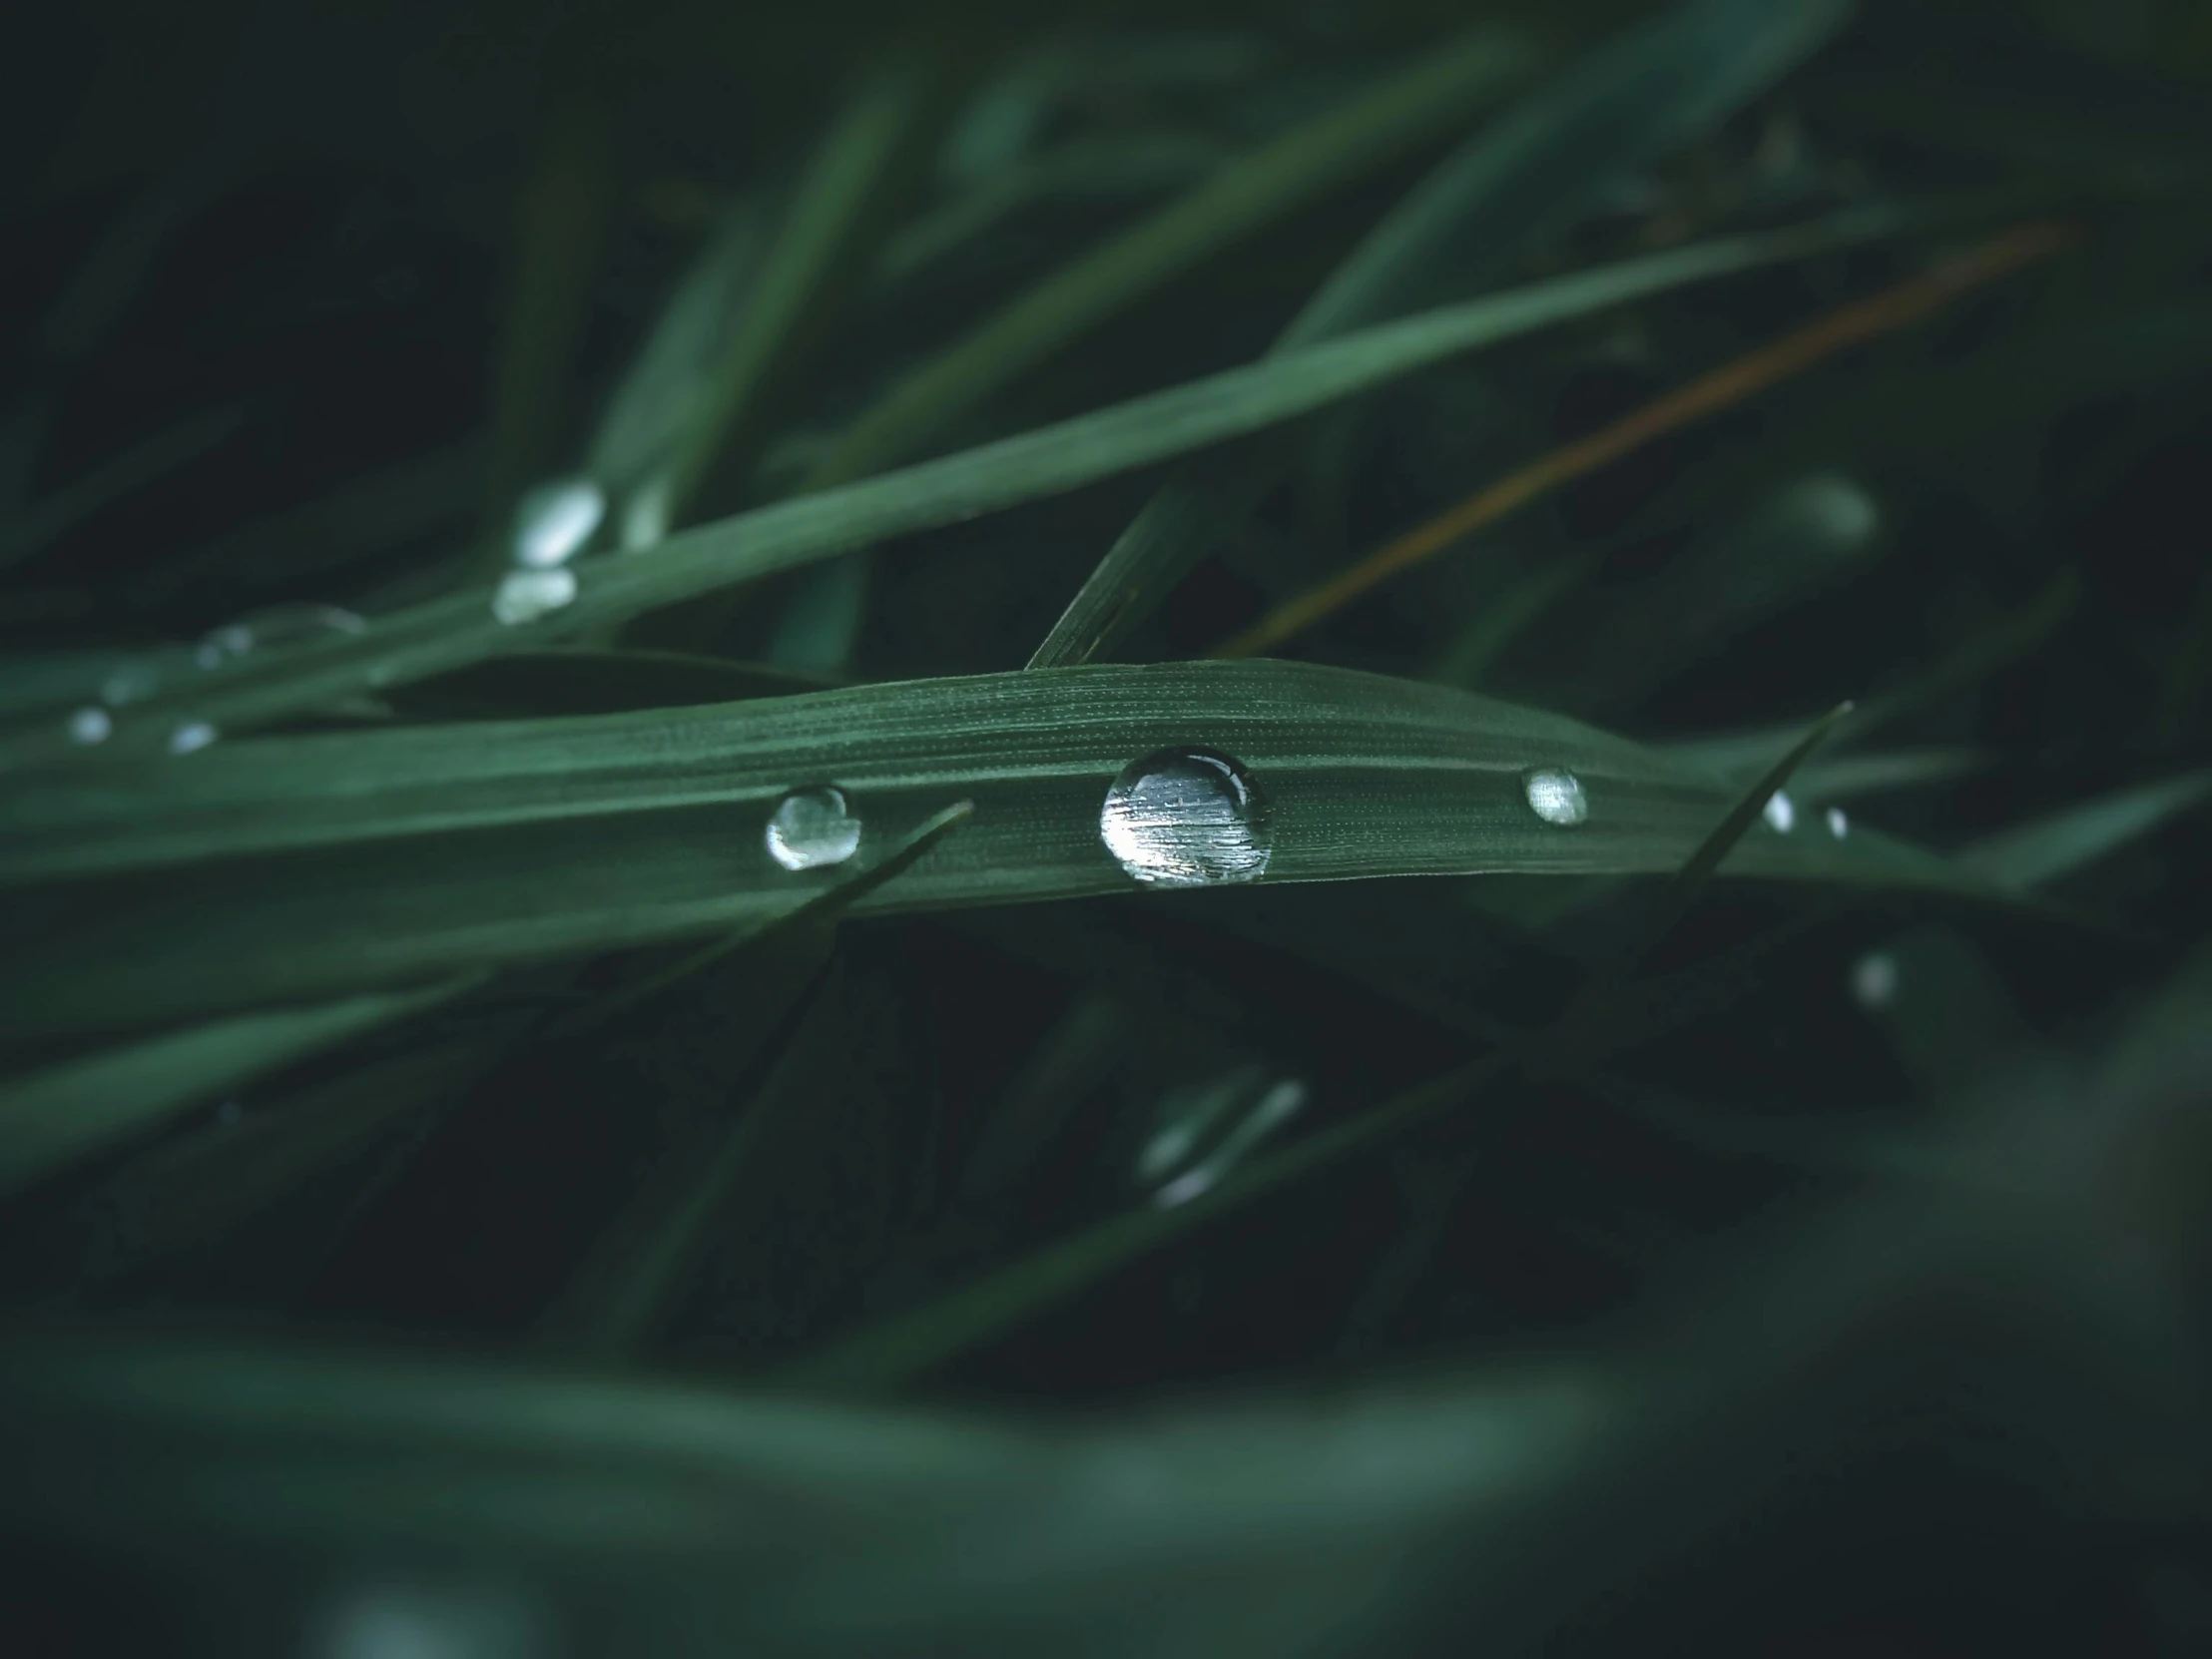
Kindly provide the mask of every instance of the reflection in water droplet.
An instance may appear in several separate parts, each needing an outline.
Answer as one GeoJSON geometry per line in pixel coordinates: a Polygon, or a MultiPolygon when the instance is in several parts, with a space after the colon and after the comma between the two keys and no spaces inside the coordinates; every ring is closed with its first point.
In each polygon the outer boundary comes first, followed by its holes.
{"type": "Polygon", "coordinates": [[[620,540],[624,552],[639,552],[651,549],[666,538],[672,515],[672,488],[667,476],[658,476],[648,480],[630,496],[624,507],[621,523],[620,540]]]}
{"type": "Polygon", "coordinates": [[[215,743],[219,737],[218,729],[208,722],[195,720],[182,723],[171,732],[167,747],[172,755],[187,755],[206,748],[215,743]]]}
{"type": "Polygon", "coordinates": [[[1777,790],[1768,800],[1763,810],[1765,821],[1778,832],[1788,833],[1793,830],[1796,822],[1796,813],[1794,804],[1786,791],[1777,790]]]}
{"type": "Polygon", "coordinates": [[[1269,804],[1250,773],[1235,759],[1211,749],[1163,749],[1138,759],[1123,770],[1107,794],[1100,817],[1101,839],[1130,876],[1147,885],[1176,888],[1254,881],[1264,873],[1272,852],[1269,804]]]}
{"type": "Polygon", "coordinates": [[[363,617],[342,607],[301,601],[267,607],[209,632],[195,648],[194,659],[200,667],[213,669],[233,658],[243,657],[257,650],[273,650],[301,645],[335,634],[358,635],[367,629],[363,617]]]}
{"type": "Polygon", "coordinates": [[[570,604],[577,595],[578,585],[575,573],[564,568],[512,572],[502,579],[492,601],[492,613],[500,623],[511,626],[533,622],[570,604]]]}
{"type": "Polygon", "coordinates": [[[541,570],[562,566],[582,550],[605,516],[606,498],[597,484],[586,478],[568,478],[541,485],[525,493],[517,504],[514,520],[513,559],[520,566],[541,570]]]}
{"type": "Polygon", "coordinates": [[[1190,1201],[1215,1188],[1245,1155],[1299,1112],[1309,1096],[1306,1084],[1294,1078],[1277,1082],[1212,1153],[1191,1169],[1160,1187],[1153,1197],[1158,1208],[1171,1208],[1190,1201]]]}
{"type": "Polygon", "coordinates": [[[860,819],[850,813],[845,795],[834,787],[826,786],[792,791],[783,798],[770,818],[765,834],[769,854],[784,868],[794,871],[839,864],[852,856],[863,832],[860,819]]]}
{"type": "Polygon", "coordinates": [[[107,709],[96,705],[88,705],[73,712],[67,722],[68,735],[73,743],[89,746],[104,742],[112,733],[113,721],[107,709]]]}
{"type": "Polygon", "coordinates": [[[1832,837],[1840,840],[1848,835],[1850,827],[1848,817],[1842,808],[1831,807],[1826,813],[1826,826],[1832,837]]]}
{"type": "Polygon", "coordinates": [[[1886,1007],[1895,999],[1899,984],[1899,971],[1895,957],[1887,951],[1875,951],[1862,956],[1852,969],[1851,986],[1855,1000],[1862,1006],[1871,1010],[1886,1007]]]}
{"type": "Polygon", "coordinates": [[[1581,782],[1570,772],[1560,769],[1545,769],[1528,773],[1523,780],[1525,797],[1530,808],[1544,822],[1562,827],[1582,824],[1588,817],[1587,799],[1581,782]]]}

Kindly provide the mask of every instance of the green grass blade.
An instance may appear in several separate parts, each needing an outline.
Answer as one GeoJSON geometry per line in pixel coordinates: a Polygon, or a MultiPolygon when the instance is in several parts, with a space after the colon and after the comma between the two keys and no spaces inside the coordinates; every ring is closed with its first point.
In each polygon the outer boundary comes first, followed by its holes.
{"type": "MultiPolygon", "coordinates": [[[[1146,396],[942,459],[759,509],[673,536],[648,556],[586,561],[577,602],[529,628],[501,627],[490,614],[488,589],[472,589],[387,616],[357,639],[219,671],[156,699],[118,729],[96,758],[161,751],[178,719],[203,719],[229,731],[579,633],[612,627],[651,610],[887,539],[1047,497],[1277,424],[1441,360],[1649,295],[1940,222],[1948,211],[1882,206],[1848,211],[1802,227],[1721,239],[1572,275],[1404,319],[1146,396]]],[[[0,760],[87,760],[54,722],[10,723],[0,760]]]]}
{"type": "MultiPolygon", "coordinates": [[[[776,913],[833,875],[781,869],[762,844],[766,818],[787,789],[833,781],[874,837],[903,835],[955,800],[975,802],[974,822],[861,911],[1025,901],[1135,890],[1099,836],[1107,786],[1131,759],[1168,745],[1202,742],[1238,755],[1274,803],[1271,882],[1423,873],[1671,872],[1691,856],[1738,794],[1712,775],[1560,717],[1407,682],[1301,664],[1265,661],[1077,669],[883,685],[692,710],[221,745],[191,760],[22,780],[0,838],[0,883],[101,876],[17,895],[0,961],[11,1026],[102,1029],[475,964],[724,930],[776,913]],[[1524,797],[1525,772],[1568,768],[1586,794],[1588,822],[1566,828],[1539,820],[1524,797]]],[[[1732,873],[1982,890],[1946,862],[1874,833],[1748,836],[1726,864],[1732,873]]]]}
{"type": "Polygon", "coordinates": [[[1535,56],[1518,35],[1485,28],[1356,98],[1347,107],[1227,166],[1218,176],[1042,282],[967,337],[907,373],[846,431],[811,481],[818,488],[862,476],[902,457],[941,427],[1109,316],[1247,234],[1467,119],[1480,103],[1529,71],[1535,56]]]}
{"type": "MultiPolygon", "coordinates": [[[[1577,216],[1625,171],[1717,121],[1805,58],[1833,33],[1848,9],[1842,0],[1692,0],[1611,42],[1542,87],[1439,164],[1350,255],[1279,337],[1279,353],[1337,335],[1397,309],[1449,251],[1451,280],[1462,290],[1503,277],[1534,232],[1577,216]]],[[[1095,568],[1028,665],[1037,669],[1091,661],[1138,622],[1262,497],[1278,473],[1277,457],[1262,454],[1195,464],[1164,486],[1095,568]]]]}
{"type": "Polygon", "coordinates": [[[2048,883],[2100,859],[2200,805],[2212,792],[2212,772],[2200,772],[2110,794],[1980,839],[1955,854],[1961,865],[2002,886],[2024,888],[2048,883]]]}
{"type": "Polygon", "coordinates": [[[357,996],[323,1005],[252,1014],[199,1026],[57,1065],[0,1084],[0,1193],[13,1192],[122,1140],[156,1127],[195,1106],[317,1051],[446,1001],[476,982],[472,975],[422,989],[357,996]]]}

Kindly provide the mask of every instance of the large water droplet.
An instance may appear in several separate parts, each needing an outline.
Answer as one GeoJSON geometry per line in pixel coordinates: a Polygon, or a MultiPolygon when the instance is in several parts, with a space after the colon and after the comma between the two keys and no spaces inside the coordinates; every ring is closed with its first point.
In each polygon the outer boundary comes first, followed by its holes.
{"type": "Polygon", "coordinates": [[[1878,950],[1862,956],[1852,968],[1851,985],[1855,1000],[1863,1007],[1874,1011],[1886,1007],[1895,999],[1899,986],[1899,968],[1895,957],[1890,952],[1878,950]]]}
{"type": "Polygon", "coordinates": [[[524,493],[516,507],[513,536],[513,560],[522,567],[541,570],[562,566],[583,549],[604,518],[607,504],[603,490],[588,478],[569,478],[546,483],[524,493]]]}
{"type": "Polygon", "coordinates": [[[180,756],[191,754],[210,746],[218,740],[219,732],[215,726],[201,719],[181,723],[171,732],[167,746],[170,754],[180,756]]]}
{"type": "Polygon", "coordinates": [[[75,710],[70,716],[66,725],[72,743],[89,746],[104,742],[112,733],[113,721],[107,709],[97,705],[88,705],[75,710]]]}
{"type": "Polygon", "coordinates": [[[1564,827],[1579,825],[1586,821],[1588,814],[1587,798],[1581,783],[1572,773],[1562,769],[1542,769],[1528,773],[1523,780],[1524,794],[1530,808],[1543,822],[1564,827]]]}
{"type": "Polygon", "coordinates": [[[1272,852],[1272,832],[1268,801],[1249,772],[1235,759],[1212,750],[1162,749],[1132,762],[1118,777],[1106,796],[1100,819],[1101,839],[1126,871],[1139,882],[1162,887],[1194,887],[1256,880],[1264,873],[1272,852]]]}
{"type": "Polygon", "coordinates": [[[1832,837],[1841,840],[1848,835],[1850,828],[1848,816],[1842,808],[1832,807],[1826,813],[1826,825],[1832,837]]]}
{"type": "Polygon", "coordinates": [[[792,791],[778,804],[767,825],[766,843],[771,856],[783,867],[794,871],[839,864],[852,856],[863,832],[860,819],[851,814],[845,795],[835,787],[824,786],[792,791]]]}
{"type": "Polygon", "coordinates": [[[564,568],[514,571],[502,579],[492,601],[492,613],[500,623],[511,626],[533,622],[570,604],[577,596],[578,582],[574,572],[564,568]]]}
{"type": "Polygon", "coordinates": [[[202,668],[217,668],[230,659],[246,656],[257,650],[274,650],[305,644],[334,635],[360,635],[367,625],[358,614],[340,607],[310,602],[297,602],[264,608],[209,632],[195,648],[195,660],[202,668]]]}
{"type": "Polygon", "coordinates": [[[1778,832],[1787,833],[1794,829],[1796,822],[1796,810],[1792,800],[1786,791],[1778,790],[1768,800],[1763,809],[1763,816],[1767,824],[1778,832]]]}

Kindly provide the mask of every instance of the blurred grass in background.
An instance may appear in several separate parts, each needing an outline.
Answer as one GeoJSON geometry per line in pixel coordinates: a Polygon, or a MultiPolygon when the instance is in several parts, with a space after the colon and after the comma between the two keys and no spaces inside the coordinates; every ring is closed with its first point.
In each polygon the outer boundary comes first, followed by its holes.
{"type": "Polygon", "coordinates": [[[1740,0],[778,10],[662,4],[112,8],[48,15],[8,65],[0,474],[0,1606],[7,1650],[506,1659],[567,1654],[2180,1653],[2211,1647],[2212,1010],[2202,809],[2212,790],[2212,584],[2200,501],[2212,412],[2212,8],[2197,0],[1740,0]]]}

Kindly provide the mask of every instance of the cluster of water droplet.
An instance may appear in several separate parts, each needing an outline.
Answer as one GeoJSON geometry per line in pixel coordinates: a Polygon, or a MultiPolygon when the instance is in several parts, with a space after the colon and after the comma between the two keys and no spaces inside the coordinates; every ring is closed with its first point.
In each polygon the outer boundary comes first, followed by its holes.
{"type": "MultiPolygon", "coordinates": [[[[1777,790],[1763,807],[1763,817],[1770,828],[1781,833],[1792,833],[1798,821],[1797,809],[1787,791],[1777,790]]],[[[1842,808],[1831,806],[1825,812],[1823,822],[1831,838],[1841,840],[1848,836],[1850,829],[1848,816],[1842,808]]]]}
{"type": "Polygon", "coordinates": [[[571,562],[585,550],[605,519],[608,504],[602,488],[589,478],[575,477],[552,480],[527,491],[516,505],[509,547],[515,568],[502,578],[490,604],[495,619],[505,626],[518,626],[534,622],[574,602],[580,587],[571,562]]]}

